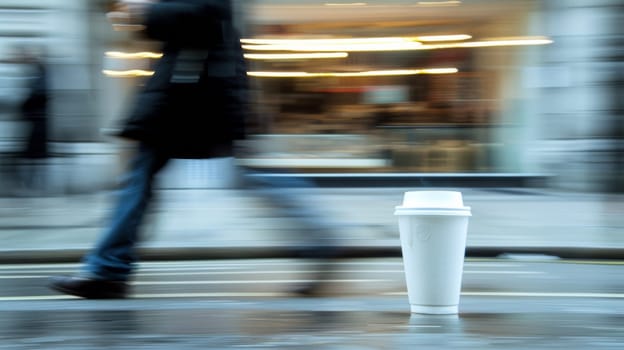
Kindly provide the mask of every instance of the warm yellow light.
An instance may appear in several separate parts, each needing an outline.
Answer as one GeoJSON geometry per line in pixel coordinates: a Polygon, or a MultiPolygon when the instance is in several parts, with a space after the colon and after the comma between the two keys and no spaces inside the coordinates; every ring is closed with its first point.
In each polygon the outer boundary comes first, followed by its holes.
{"type": "Polygon", "coordinates": [[[338,58],[344,58],[348,57],[348,53],[344,52],[329,52],[325,53],[298,53],[276,54],[244,54],[245,59],[260,60],[285,60],[308,59],[338,58]]]}
{"type": "Polygon", "coordinates": [[[244,50],[257,51],[297,51],[306,52],[310,51],[327,52],[334,52],[338,51],[357,52],[390,51],[415,50],[422,45],[421,43],[412,41],[404,41],[400,42],[392,42],[362,43],[340,44],[321,44],[305,43],[290,45],[286,44],[266,45],[243,45],[244,50]]]}
{"type": "Polygon", "coordinates": [[[432,68],[430,69],[422,69],[420,74],[451,74],[458,73],[458,69],[456,68],[432,68]]]}
{"type": "Polygon", "coordinates": [[[554,42],[553,40],[547,37],[541,36],[530,36],[526,37],[520,37],[498,38],[493,38],[477,42],[486,45],[494,43],[499,44],[494,46],[505,46],[528,45],[543,45],[550,44],[554,42]]]}
{"type": "Polygon", "coordinates": [[[322,72],[318,73],[300,72],[280,72],[262,71],[248,72],[248,76],[270,78],[308,78],[331,77],[360,77],[383,76],[398,76],[424,74],[451,74],[459,72],[456,68],[436,68],[432,69],[415,69],[393,70],[361,71],[363,72],[322,72]]]}
{"type": "MultiPolygon", "coordinates": [[[[349,39],[304,39],[298,40],[288,39],[284,40],[276,39],[244,39],[244,41],[254,45],[243,45],[243,49],[254,51],[293,51],[306,52],[310,51],[327,52],[343,51],[348,52],[398,51],[417,50],[427,50],[457,48],[469,48],[503,46],[512,46],[545,45],[554,42],[546,37],[524,37],[456,43],[424,44],[417,41],[419,37],[413,38],[371,38],[349,39]]],[[[465,35],[449,37],[442,37],[442,39],[466,39],[465,35]]]]}
{"type": "MultiPolygon", "coordinates": [[[[315,77],[359,77],[382,76],[398,76],[405,75],[428,74],[451,74],[459,72],[457,68],[432,68],[428,69],[414,69],[392,70],[360,71],[362,72],[321,72],[317,73],[301,72],[284,72],[256,71],[248,72],[247,75],[257,77],[296,77],[300,78],[315,77]]],[[[133,70],[116,71],[114,70],[102,70],[103,74],[113,77],[140,77],[154,75],[153,71],[133,69],[133,70]]]]}
{"type": "Polygon", "coordinates": [[[467,48],[490,47],[515,46],[547,45],[553,43],[553,40],[543,37],[534,37],[530,38],[520,38],[501,40],[490,40],[482,41],[468,42],[445,44],[430,44],[422,45],[419,49],[426,50],[438,49],[457,48],[467,48]]]}
{"type": "Polygon", "coordinates": [[[455,34],[453,35],[441,35],[423,36],[419,36],[415,38],[415,40],[423,42],[428,42],[449,41],[457,41],[468,40],[472,38],[472,36],[471,35],[463,34],[455,34]]]}
{"type": "Polygon", "coordinates": [[[130,53],[114,51],[110,51],[105,53],[107,57],[123,59],[147,59],[145,58],[156,59],[160,58],[164,55],[162,53],[146,52],[138,52],[130,53]]]}
{"type": "Polygon", "coordinates": [[[372,37],[368,38],[332,38],[314,39],[308,38],[286,39],[255,38],[241,39],[241,43],[245,44],[260,45],[279,45],[298,46],[321,45],[353,45],[376,44],[383,44],[410,43],[414,43],[417,39],[408,37],[372,37]]]}
{"type": "Polygon", "coordinates": [[[458,0],[451,0],[447,1],[421,1],[416,4],[416,6],[456,6],[461,4],[462,2],[458,0]]]}
{"type": "Polygon", "coordinates": [[[283,72],[257,71],[255,72],[247,72],[248,77],[249,76],[260,77],[284,77],[282,78],[291,77],[310,77],[311,75],[310,73],[302,72],[283,72]]]}
{"type": "Polygon", "coordinates": [[[287,45],[292,46],[325,45],[351,45],[374,44],[400,44],[407,43],[411,45],[421,46],[420,41],[432,42],[439,41],[459,41],[472,39],[472,36],[467,34],[450,34],[448,35],[428,35],[412,37],[390,37],[368,38],[344,38],[322,39],[308,39],[304,38],[296,39],[265,39],[261,38],[253,39],[241,39],[241,43],[255,45],[287,45]]]}
{"type": "Polygon", "coordinates": [[[113,77],[139,77],[150,76],[154,74],[154,72],[153,71],[141,70],[137,69],[134,69],[130,70],[119,71],[111,70],[104,70],[102,71],[105,75],[113,77]]]}
{"type": "Polygon", "coordinates": [[[326,3],[323,5],[328,6],[365,6],[368,4],[364,2],[355,2],[353,3],[326,3]]]}

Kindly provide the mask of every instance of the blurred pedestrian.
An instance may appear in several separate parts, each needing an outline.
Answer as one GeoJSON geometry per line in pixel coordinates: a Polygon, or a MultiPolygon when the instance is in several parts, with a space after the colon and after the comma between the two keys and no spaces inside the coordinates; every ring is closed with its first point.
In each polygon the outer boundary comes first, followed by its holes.
{"type": "Polygon", "coordinates": [[[18,62],[25,65],[25,73],[27,93],[20,106],[20,115],[25,124],[25,137],[24,148],[18,155],[17,166],[18,178],[26,191],[45,189],[46,167],[46,161],[49,156],[48,149],[48,82],[46,65],[44,61],[44,54],[40,48],[35,46],[20,46],[18,56],[18,62]]]}
{"type": "MultiPolygon", "coordinates": [[[[84,259],[80,273],[74,276],[52,277],[50,287],[61,292],[87,298],[122,298],[128,295],[128,281],[137,258],[135,250],[139,228],[152,194],[154,176],[173,158],[201,159],[233,156],[235,142],[244,139],[248,99],[246,67],[238,34],[233,24],[231,3],[227,0],[126,0],[117,2],[116,11],[109,14],[109,19],[117,25],[141,27],[148,38],[163,42],[163,56],[157,63],[153,74],[137,97],[132,111],[117,136],[136,141],[137,149],[123,183],[111,222],[93,249],[84,259]]],[[[259,176],[245,176],[245,186],[258,188],[295,217],[306,218],[314,214],[307,211],[287,193],[286,182],[267,183],[259,176]]],[[[304,286],[303,293],[309,293],[316,286],[304,286]]]]}

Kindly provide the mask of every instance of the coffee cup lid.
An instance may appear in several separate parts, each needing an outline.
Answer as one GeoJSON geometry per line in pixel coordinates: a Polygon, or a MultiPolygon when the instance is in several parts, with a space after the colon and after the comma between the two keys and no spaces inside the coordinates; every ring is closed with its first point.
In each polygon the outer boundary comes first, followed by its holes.
{"type": "Polygon", "coordinates": [[[412,208],[463,208],[464,206],[461,192],[453,191],[409,191],[404,194],[402,206],[412,208]]]}

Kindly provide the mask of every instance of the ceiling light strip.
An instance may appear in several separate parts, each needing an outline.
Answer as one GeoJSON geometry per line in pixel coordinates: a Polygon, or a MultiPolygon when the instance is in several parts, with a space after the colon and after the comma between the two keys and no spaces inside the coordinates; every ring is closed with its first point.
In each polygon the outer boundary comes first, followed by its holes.
{"type": "Polygon", "coordinates": [[[347,52],[328,52],[324,53],[298,53],[276,54],[244,54],[245,59],[258,60],[286,60],[309,59],[317,59],[340,58],[345,58],[349,56],[347,52]]]}
{"type": "Polygon", "coordinates": [[[132,70],[125,70],[121,71],[113,70],[103,70],[102,73],[107,76],[114,77],[139,77],[150,76],[154,74],[154,72],[153,71],[134,69],[132,70]]]}
{"type": "Polygon", "coordinates": [[[362,44],[398,43],[415,42],[417,38],[409,37],[372,37],[370,38],[336,38],[312,39],[308,38],[288,39],[253,38],[247,38],[241,39],[241,43],[245,44],[262,45],[339,45],[362,44]]]}
{"type": "Polygon", "coordinates": [[[443,6],[457,6],[462,4],[462,2],[458,0],[450,0],[448,1],[422,1],[418,2],[415,6],[424,6],[428,7],[443,6]]]}
{"type": "Polygon", "coordinates": [[[362,52],[385,51],[415,50],[423,44],[415,42],[400,42],[398,43],[375,43],[339,45],[335,44],[318,45],[308,44],[284,45],[243,45],[243,49],[251,51],[295,51],[306,52],[310,51],[327,52],[345,51],[348,52],[362,52]]]}
{"type": "Polygon", "coordinates": [[[423,42],[428,42],[449,41],[459,41],[468,40],[472,38],[472,36],[467,34],[451,34],[449,35],[439,35],[419,36],[414,38],[415,40],[423,42]]]}
{"type": "Polygon", "coordinates": [[[163,55],[162,53],[148,52],[136,52],[132,53],[115,51],[109,51],[104,54],[108,57],[123,59],[144,59],[148,58],[157,59],[162,57],[163,55]]]}
{"type": "Polygon", "coordinates": [[[323,5],[328,6],[342,7],[357,6],[366,6],[369,4],[365,2],[355,2],[353,3],[326,3],[323,5]]]}
{"type": "Polygon", "coordinates": [[[354,52],[393,51],[424,50],[459,48],[500,47],[509,46],[520,46],[545,45],[553,43],[553,40],[543,37],[537,37],[533,38],[525,38],[501,40],[496,40],[435,44],[422,44],[418,42],[409,41],[390,43],[377,43],[349,44],[345,45],[331,44],[314,45],[310,43],[286,44],[243,45],[244,50],[257,51],[294,51],[305,52],[309,51],[326,52],[333,52],[337,51],[354,52]]]}
{"type": "Polygon", "coordinates": [[[317,73],[303,72],[282,72],[260,71],[256,71],[248,72],[248,75],[253,77],[268,78],[311,78],[334,77],[362,77],[385,76],[399,76],[423,74],[451,74],[459,72],[457,68],[434,68],[430,69],[415,69],[393,70],[361,71],[363,72],[321,72],[317,73]]]}

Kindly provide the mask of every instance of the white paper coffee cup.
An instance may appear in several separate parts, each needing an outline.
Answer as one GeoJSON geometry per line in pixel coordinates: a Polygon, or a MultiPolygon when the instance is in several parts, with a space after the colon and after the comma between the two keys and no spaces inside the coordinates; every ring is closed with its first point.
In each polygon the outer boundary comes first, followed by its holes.
{"type": "Polygon", "coordinates": [[[466,244],[468,220],[471,215],[470,207],[464,206],[461,193],[452,191],[413,191],[404,193],[403,205],[396,207],[395,212],[398,218],[406,281],[411,312],[427,314],[454,314],[458,312],[466,244]]]}

